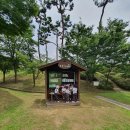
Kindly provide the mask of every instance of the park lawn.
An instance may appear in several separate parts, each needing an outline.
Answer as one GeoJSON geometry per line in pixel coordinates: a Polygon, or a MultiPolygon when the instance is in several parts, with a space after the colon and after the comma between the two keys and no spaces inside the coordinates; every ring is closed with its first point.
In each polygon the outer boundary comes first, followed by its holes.
{"type": "Polygon", "coordinates": [[[81,104],[80,106],[66,107],[46,107],[45,105],[44,98],[44,94],[36,93],[31,93],[19,92],[10,90],[0,89],[0,94],[2,98],[0,98],[0,130],[54,130],[52,129],[59,130],[129,130],[130,128],[130,111],[124,109],[112,104],[103,101],[95,98],[98,92],[94,92],[88,91],[85,93],[81,93],[81,104]],[[2,107],[5,106],[7,107],[2,107]]]}
{"type": "MultiPolygon", "coordinates": [[[[37,86],[33,87],[32,76],[31,74],[27,74],[27,72],[23,71],[19,71],[18,74],[18,79],[17,83],[14,82],[14,78],[13,74],[14,75],[13,71],[9,71],[11,72],[7,73],[6,78],[6,82],[4,83],[2,83],[2,72],[0,72],[0,87],[9,88],[11,89],[24,91],[31,92],[44,92],[45,90],[45,80],[44,73],[40,73],[37,79],[36,80],[36,85],[37,86]]],[[[83,80],[81,80],[81,92],[86,92],[86,89],[88,89],[92,91],[95,91],[95,87],[94,89],[91,84],[87,81],[83,80]]]]}
{"type": "Polygon", "coordinates": [[[113,99],[120,102],[130,105],[130,92],[126,91],[117,92],[111,91],[109,92],[104,92],[99,95],[102,96],[103,96],[107,98],[113,99]]]}

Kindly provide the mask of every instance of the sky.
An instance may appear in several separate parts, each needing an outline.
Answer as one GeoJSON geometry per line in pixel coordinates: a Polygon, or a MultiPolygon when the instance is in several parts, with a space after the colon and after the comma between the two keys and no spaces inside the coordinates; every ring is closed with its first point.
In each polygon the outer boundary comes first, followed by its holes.
{"type": "MultiPolygon", "coordinates": [[[[94,31],[97,31],[97,28],[99,21],[101,13],[101,9],[103,8],[97,8],[99,7],[95,6],[93,0],[73,0],[74,2],[74,8],[72,12],[71,10],[70,17],[70,18],[73,24],[76,23],[78,23],[80,20],[81,18],[82,23],[86,24],[88,26],[94,25],[94,31]]],[[[130,20],[130,0],[114,0],[114,2],[112,3],[110,3],[106,6],[104,15],[103,20],[103,25],[106,26],[107,24],[107,19],[111,18],[112,19],[119,18],[117,19],[122,19],[126,22],[129,22],[130,20]]],[[[56,54],[56,46],[51,43],[49,43],[48,46],[48,51],[49,57],[54,58],[55,58],[56,54]]],[[[49,12],[49,15],[53,17],[55,20],[57,17],[56,12],[57,11],[53,10],[49,12]]],[[[41,53],[45,54],[45,49],[43,46],[41,49],[41,53]]],[[[48,40],[55,42],[55,40],[56,39],[52,38],[48,40]]],[[[130,29],[130,26],[129,27],[130,29]]]]}

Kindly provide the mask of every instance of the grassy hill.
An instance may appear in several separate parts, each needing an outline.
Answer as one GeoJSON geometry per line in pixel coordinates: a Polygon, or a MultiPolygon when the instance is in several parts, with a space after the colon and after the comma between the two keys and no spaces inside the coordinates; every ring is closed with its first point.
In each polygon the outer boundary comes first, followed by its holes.
{"type": "MultiPolygon", "coordinates": [[[[36,92],[44,92],[45,88],[44,73],[42,74],[41,72],[36,80],[36,87],[33,87],[32,76],[31,74],[27,74],[26,72],[22,71],[23,72],[19,72],[18,75],[18,82],[16,83],[14,83],[14,79],[13,74],[14,76],[13,72],[8,73],[6,76],[6,83],[2,83],[2,73],[0,73],[0,86],[2,87],[14,89],[25,91],[36,92]]],[[[94,92],[95,90],[89,82],[84,80],[81,80],[80,85],[81,90],[79,91],[84,92],[85,92],[92,89],[94,92]]]]}
{"type": "Polygon", "coordinates": [[[18,79],[17,83],[14,82],[14,78],[13,75],[14,75],[12,71],[6,75],[6,82],[4,83],[2,83],[2,74],[0,74],[0,86],[8,88],[20,90],[24,91],[39,92],[43,92],[44,90],[44,85],[45,87],[44,80],[44,74],[40,73],[38,78],[36,80],[36,87],[33,87],[32,75],[30,74],[28,74],[25,72],[24,71],[18,72],[18,79]]]}

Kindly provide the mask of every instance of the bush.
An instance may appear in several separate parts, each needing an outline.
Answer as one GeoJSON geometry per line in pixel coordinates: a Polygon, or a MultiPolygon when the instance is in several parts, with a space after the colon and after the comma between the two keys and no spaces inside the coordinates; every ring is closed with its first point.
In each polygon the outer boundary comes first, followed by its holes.
{"type": "Polygon", "coordinates": [[[80,79],[82,80],[86,80],[86,76],[87,77],[85,72],[82,72],[80,75],[80,79]]]}
{"type": "Polygon", "coordinates": [[[98,72],[96,72],[95,76],[98,80],[99,82],[99,86],[97,86],[98,89],[111,90],[113,89],[113,85],[109,79],[106,87],[106,81],[107,83],[106,78],[106,77],[102,74],[98,72]]]}
{"type": "Polygon", "coordinates": [[[125,89],[126,90],[130,90],[130,79],[128,78],[124,78],[122,73],[118,73],[114,75],[112,75],[110,76],[111,80],[116,83],[119,87],[125,89]]]}
{"type": "Polygon", "coordinates": [[[107,87],[106,84],[107,81],[106,80],[102,80],[101,82],[100,80],[99,86],[97,86],[98,89],[111,90],[113,89],[113,84],[110,82],[107,83],[107,87]]]}

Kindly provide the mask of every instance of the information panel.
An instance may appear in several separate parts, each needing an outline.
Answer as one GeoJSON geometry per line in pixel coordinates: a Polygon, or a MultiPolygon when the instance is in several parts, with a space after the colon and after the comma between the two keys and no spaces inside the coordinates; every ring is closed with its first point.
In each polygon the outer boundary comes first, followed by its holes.
{"type": "Polygon", "coordinates": [[[67,84],[75,83],[75,73],[73,72],[61,72],[63,73],[59,72],[49,72],[49,88],[55,88],[57,84],[58,85],[67,84]]]}
{"type": "Polygon", "coordinates": [[[51,72],[49,72],[49,88],[55,88],[57,86],[55,85],[60,85],[61,83],[61,73],[51,72]]]}

